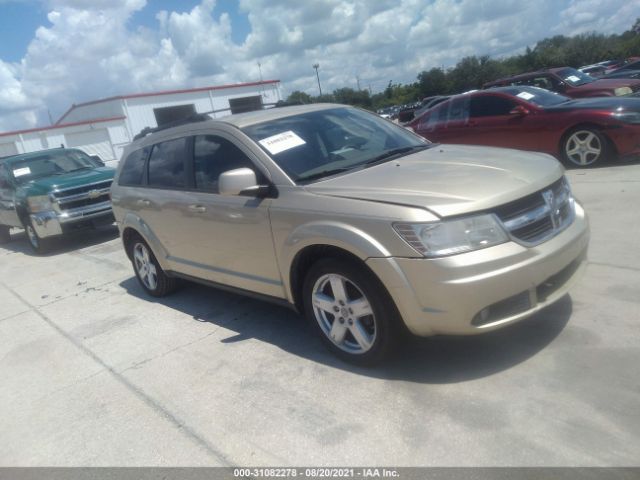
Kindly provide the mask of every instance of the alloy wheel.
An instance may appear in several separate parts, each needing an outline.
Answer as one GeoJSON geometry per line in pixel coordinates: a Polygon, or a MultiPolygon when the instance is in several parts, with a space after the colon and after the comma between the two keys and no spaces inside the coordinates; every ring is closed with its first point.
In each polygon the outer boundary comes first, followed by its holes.
{"type": "Polygon", "coordinates": [[[603,151],[603,144],[600,136],[591,130],[577,130],[567,140],[565,146],[565,153],[568,160],[579,166],[587,166],[592,164],[601,158],[603,151]]]}
{"type": "Polygon", "coordinates": [[[156,267],[151,259],[148,248],[143,243],[136,243],[133,250],[134,263],[136,271],[140,279],[147,288],[152,291],[156,289],[158,285],[158,276],[156,267]]]}
{"type": "Polygon", "coordinates": [[[363,354],[370,350],[374,344],[377,335],[376,320],[370,302],[357,285],[347,278],[338,274],[325,274],[316,280],[312,293],[312,303],[314,315],[322,331],[331,342],[342,350],[351,354],[363,354]]]}

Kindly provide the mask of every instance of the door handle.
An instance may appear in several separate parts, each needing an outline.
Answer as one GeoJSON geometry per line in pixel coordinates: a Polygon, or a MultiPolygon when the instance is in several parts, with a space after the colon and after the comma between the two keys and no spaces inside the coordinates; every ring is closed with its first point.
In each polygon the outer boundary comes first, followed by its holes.
{"type": "Polygon", "coordinates": [[[201,205],[190,205],[189,204],[188,209],[190,212],[199,213],[203,213],[206,211],[206,207],[205,207],[201,205]]]}
{"type": "Polygon", "coordinates": [[[146,199],[138,199],[137,202],[138,205],[143,206],[150,206],[152,202],[146,199]]]}

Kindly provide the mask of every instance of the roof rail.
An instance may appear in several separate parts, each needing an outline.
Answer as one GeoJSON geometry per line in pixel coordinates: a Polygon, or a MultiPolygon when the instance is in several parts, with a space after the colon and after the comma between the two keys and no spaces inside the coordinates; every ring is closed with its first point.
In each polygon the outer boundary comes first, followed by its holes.
{"type": "Polygon", "coordinates": [[[149,134],[182,125],[199,122],[207,121],[212,119],[208,115],[199,113],[195,113],[187,117],[163,124],[159,126],[154,128],[150,127],[146,127],[141,130],[138,134],[134,136],[133,141],[143,138],[149,134]]]}

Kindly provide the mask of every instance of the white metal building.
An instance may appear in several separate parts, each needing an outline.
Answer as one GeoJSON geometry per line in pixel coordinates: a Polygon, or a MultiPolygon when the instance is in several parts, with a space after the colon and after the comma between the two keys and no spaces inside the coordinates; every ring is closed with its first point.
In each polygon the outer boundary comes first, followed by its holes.
{"type": "Polygon", "coordinates": [[[120,158],[124,148],[144,127],[154,127],[183,117],[193,113],[210,113],[214,118],[234,113],[258,109],[281,100],[280,83],[278,79],[258,82],[136,94],[119,96],[73,105],[54,125],[40,128],[0,133],[0,157],[62,146],[79,148],[89,154],[99,155],[107,164],[115,164],[120,158]]]}

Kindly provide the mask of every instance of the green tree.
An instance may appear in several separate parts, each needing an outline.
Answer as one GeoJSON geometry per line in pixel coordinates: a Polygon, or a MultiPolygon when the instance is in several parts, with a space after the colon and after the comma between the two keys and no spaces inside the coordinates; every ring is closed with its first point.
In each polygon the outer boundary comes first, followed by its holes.
{"type": "Polygon", "coordinates": [[[427,97],[449,93],[450,87],[447,75],[441,68],[433,68],[428,71],[424,71],[418,74],[418,86],[419,92],[422,97],[427,97]]]}
{"type": "Polygon", "coordinates": [[[286,103],[301,104],[305,104],[312,103],[312,97],[308,94],[304,92],[295,90],[286,98],[286,103]]]}

